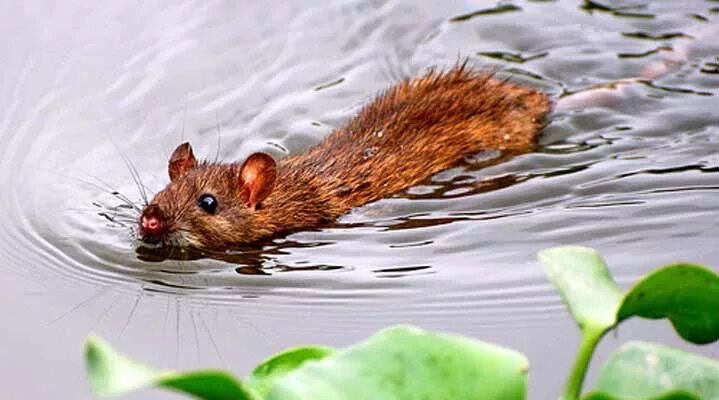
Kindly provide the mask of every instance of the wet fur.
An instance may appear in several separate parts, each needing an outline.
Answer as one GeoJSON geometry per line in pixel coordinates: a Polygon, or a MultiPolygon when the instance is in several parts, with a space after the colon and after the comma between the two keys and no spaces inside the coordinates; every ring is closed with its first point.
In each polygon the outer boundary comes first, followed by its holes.
{"type": "Polygon", "coordinates": [[[238,186],[241,164],[202,163],[171,183],[152,200],[159,206],[168,220],[167,244],[217,250],[229,249],[287,232],[318,227],[332,221],[352,208],[392,195],[458,163],[462,156],[485,150],[499,150],[505,155],[525,153],[533,149],[551,103],[541,92],[497,79],[491,75],[460,66],[445,72],[432,72],[413,80],[405,80],[376,97],[345,125],[334,132],[321,143],[307,152],[283,159],[278,164],[277,183],[271,193],[254,212],[241,203],[238,186]],[[205,193],[213,194],[220,203],[215,215],[208,215],[196,205],[198,197],[205,193]]]}

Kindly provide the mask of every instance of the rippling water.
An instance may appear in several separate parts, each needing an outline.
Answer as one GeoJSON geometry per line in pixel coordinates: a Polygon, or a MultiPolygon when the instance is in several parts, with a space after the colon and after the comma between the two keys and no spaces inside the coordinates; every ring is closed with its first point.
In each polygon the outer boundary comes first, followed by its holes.
{"type": "MultiPolygon", "coordinates": [[[[537,250],[557,244],[579,243],[602,249],[623,286],[660,264],[683,260],[719,266],[719,42],[705,35],[718,25],[719,4],[715,1],[659,2],[460,2],[373,1],[285,2],[274,6],[209,0],[172,4],[130,2],[102,7],[83,2],[0,4],[0,29],[8,40],[0,56],[0,261],[0,310],[5,320],[0,335],[0,369],[7,398],[89,398],[80,357],[82,341],[90,330],[101,334],[132,355],[169,368],[224,366],[244,375],[260,359],[287,346],[315,342],[344,346],[387,324],[406,323],[465,334],[517,348],[532,359],[532,398],[556,397],[578,340],[575,328],[534,258],[537,250]],[[124,201],[141,202],[131,168],[135,168],[150,194],[164,187],[167,156],[181,140],[190,140],[200,156],[234,160],[261,149],[280,157],[311,147],[350,117],[367,99],[396,80],[469,56],[474,65],[498,65],[516,80],[541,87],[557,99],[584,88],[638,75],[651,61],[663,58],[660,49],[689,44],[689,60],[663,76],[624,87],[613,104],[554,113],[546,129],[538,151],[486,169],[456,167],[396,196],[354,210],[331,229],[293,234],[226,263],[212,260],[143,262],[134,251],[134,211],[124,201]]],[[[626,338],[647,338],[679,343],[666,323],[635,321],[620,329],[617,340],[609,337],[599,351],[601,357],[626,338]]],[[[698,350],[719,357],[716,345],[698,350]]]]}

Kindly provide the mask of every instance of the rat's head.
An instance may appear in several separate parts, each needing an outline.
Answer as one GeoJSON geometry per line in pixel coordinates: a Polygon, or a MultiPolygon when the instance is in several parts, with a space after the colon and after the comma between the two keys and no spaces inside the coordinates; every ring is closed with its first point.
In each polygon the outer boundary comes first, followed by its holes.
{"type": "Polygon", "coordinates": [[[242,164],[222,164],[202,162],[197,161],[189,143],[184,143],[176,148],[169,160],[168,171],[171,181],[166,188],[159,192],[141,213],[139,224],[139,239],[146,245],[160,245],[184,247],[194,247],[202,249],[223,249],[252,240],[254,231],[252,225],[253,215],[272,191],[276,176],[276,163],[269,155],[262,153],[254,153],[242,164]]]}

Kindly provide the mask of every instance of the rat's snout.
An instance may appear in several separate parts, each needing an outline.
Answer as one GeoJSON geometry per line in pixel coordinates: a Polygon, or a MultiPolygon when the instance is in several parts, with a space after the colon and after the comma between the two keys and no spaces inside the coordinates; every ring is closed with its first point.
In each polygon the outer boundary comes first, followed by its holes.
{"type": "Polygon", "coordinates": [[[167,230],[167,225],[163,214],[159,206],[152,204],[146,207],[143,211],[140,220],[139,239],[146,243],[153,244],[160,243],[167,230]]]}

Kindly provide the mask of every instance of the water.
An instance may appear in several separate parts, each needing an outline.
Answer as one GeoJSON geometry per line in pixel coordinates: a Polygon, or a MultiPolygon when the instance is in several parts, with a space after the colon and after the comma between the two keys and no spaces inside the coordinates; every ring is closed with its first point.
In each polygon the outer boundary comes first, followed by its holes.
{"type": "MultiPolygon", "coordinates": [[[[573,357],[578,332],[535,260],[537,250],[559,244],[578,243],[602,249],[623,287],[654,267],[681,259],[716,266],[719,244],[719,102],[719,43],[702,39],[691,49],[689,62],[659,78],[625,88],[614,104],[554,114],[544,133],[540,150],[485,169],[463,167],[440,173],[427,183],[349,213],[333,228],[295,234],[250,252],[232,263],[210,260],[150,262],[140,260],[134,250],[132,215],[113,191],[141,200],[125,161],[132,162],[150,193],[164,187],[168,154],[183,140],[191,141],[198,155],[235,161],[258,149],[280,155],[297,153],[319,142],[374,94],[399,78],[470,56],[474,64],[498,63],[517,80],[539,86],[556,97],[588,87],[636,75],[659,55],[653,51],[717,25],[719,2],[707,1],[667,2],[613,2],[610,9],[588,2],[440,2],[384,1],[287,2],[273,7],[254,2],[234,3],[214,0],[179,4],[131,2],[100,7],[73,0],[60,6],[36,3],[0,5],[0,30],[8,40],[0,56],[0,222],[0,314],[6,317],[0,333],[0,370],[5,398],[89,398],[81,357],[83,339],[92,330],[133,356],[164,368],[226,367],[241,375],[266,356],[289,346],[310,343],[349,345],[388,324],[403,323],[469,335],[516,348],[531,358],[531,398],[555,398],[573,357]]],[[[694,348],[681,344],[665,322],[631,321],[602,343],[598,361],[625,339],[660,340],[719,357],[717,345],[694,348]]],[[[472,155],[467,165],[495,155],[472,155]]],[[[178,398],[166,393],[152,393],[155,398],[178,398]]]]}

